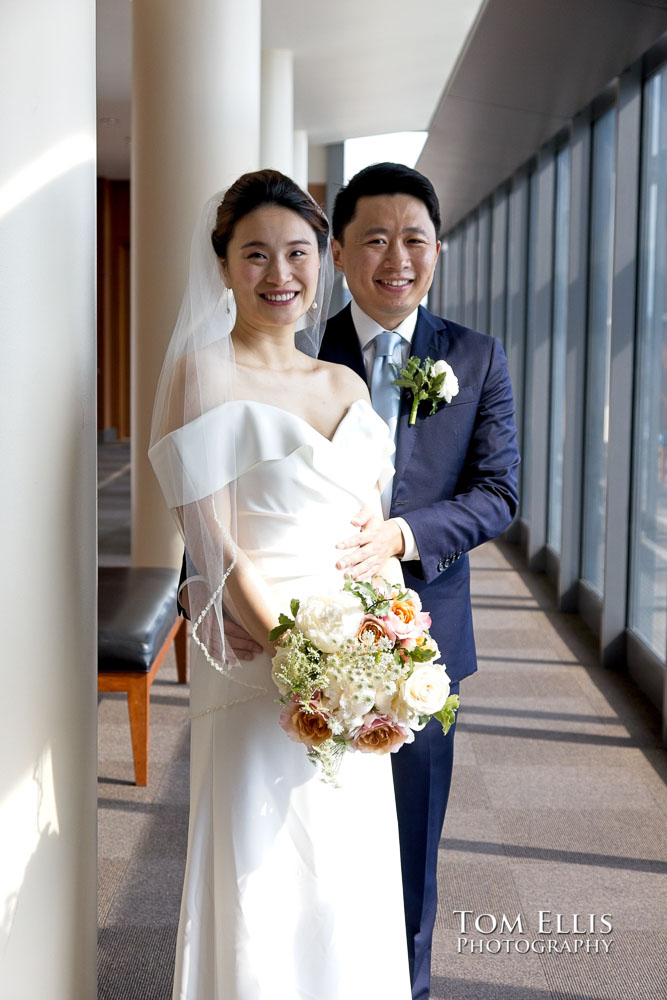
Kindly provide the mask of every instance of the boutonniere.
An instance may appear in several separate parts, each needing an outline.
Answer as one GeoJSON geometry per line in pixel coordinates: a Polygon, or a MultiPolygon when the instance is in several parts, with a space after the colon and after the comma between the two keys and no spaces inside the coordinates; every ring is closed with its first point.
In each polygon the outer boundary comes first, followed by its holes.
{"type": "Polygon", "coordinates": [[[434,413],[441,402],[449,403],[459,392],[458,380],[451,366],[444,360],[434,361],[427,357],[423,362],[418,356],[411,356],[405,367],[399,369],[394,365],[398,377],[392,383],[412,393],[412,403],[409,421],[410,426],[414,425],[419,404],[426,401],[431,403],[430,415],[434,413]]]}

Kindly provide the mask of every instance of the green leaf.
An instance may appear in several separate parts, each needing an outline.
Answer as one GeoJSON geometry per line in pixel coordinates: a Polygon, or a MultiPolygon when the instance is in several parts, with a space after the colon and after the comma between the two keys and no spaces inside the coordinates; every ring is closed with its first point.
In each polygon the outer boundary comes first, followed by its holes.
{"type": "Polygon", "coordinates": [[[455,713],[459,707],[459,695],[450,695],[446,701],[442,709],[433,715],[442,725],[444,735],[446,735],[449,729],[455,720],[455,713]]]}
{"type": "Polygon", "coordinates": [[[376,602],[373,606],[373,612],[376,616],[381,618],[386,615],[389,610],[390,606],[389,600],[383,600],[376,602]]]}
{"type": "Polygon", "coordinates": [[[282,636],[285,632],[289,630],[289,626],[285,625],[278,625],[272,629],[269,633],[269,641],[273,642],[282,636]]]}
{"type": "Polygon", "coordinates": [[[279,617],[279,624],[269,632],[269,641],[273,642],[285,632],[293,628],[295,622],[284,614],[280,612],[279,617]]]}
{"type": "Polygon", "coordinates": [[[297,599],[292,599],[290,606],[290,610],[295,620],[300,606],[300,601],[297,599]]]}
{"type": "Polygon", "coordinates": [[[435,650],[430,649],[417,646],[409,651],[410,658],[416,662],[425,662],[431,659],[435,656],[435,650]]]}

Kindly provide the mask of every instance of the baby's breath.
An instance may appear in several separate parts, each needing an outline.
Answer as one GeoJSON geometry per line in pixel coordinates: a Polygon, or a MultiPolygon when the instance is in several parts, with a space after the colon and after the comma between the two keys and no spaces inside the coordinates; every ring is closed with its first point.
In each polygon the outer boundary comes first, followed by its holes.
{"type": "Polygon", "coordinates": [[[280,647],[287,650],[289,655],[282,661],[279,668],[276,672],[276,677],[304,702],[309,702],[316,691],[326,684],[327,672],[326,658],[302,633],[295,631],[289,631],[279,643],[280,647]]]}

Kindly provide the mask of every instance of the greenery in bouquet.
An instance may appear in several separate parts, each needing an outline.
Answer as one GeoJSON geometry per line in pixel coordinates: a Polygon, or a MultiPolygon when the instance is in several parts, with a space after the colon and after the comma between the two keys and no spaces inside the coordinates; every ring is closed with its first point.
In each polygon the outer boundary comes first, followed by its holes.
{"type": "Polygon", "coordinates": [[[291,617],[281,613],[278,626],[269,634],[276,647],[272,671],[283,708],[279,722],[290,738],[305,745],[310,758],[321,766],[325,780],[334,781],[343,754],[349,750],[368,753],[396,752],[435,716],[446,733],[454,719],[459,696],[449,694],[449,680],[444,665],[436,662],[440,652],[429,632],[431,621],[416,592],[381,581],[373,584],[348,579],[341,591],[291,601],[291,617]]]}

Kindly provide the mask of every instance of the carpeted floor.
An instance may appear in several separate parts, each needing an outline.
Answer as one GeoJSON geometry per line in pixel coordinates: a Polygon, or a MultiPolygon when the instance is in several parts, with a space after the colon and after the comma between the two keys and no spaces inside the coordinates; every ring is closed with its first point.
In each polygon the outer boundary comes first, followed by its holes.
{"type": "MultiPolygon", "coordinates": [[[[433,1000],[663,1000],[667,993],[667,758],[661,746],[658,716],[630,681],[598,668],[593,642],[578,618],[556,612],[545,578],[524,572],[516,548],[502,543],[486,545],[472,554],[474,607],[480,671],[463,683],[452,792],[441,846],[440,901],[433,952],[433,1000]]],[[[123,695],[104,695],[99,708],[99,1000],[171,1000],[172,966],[187,834],[188,768],[187,690],[178,685],[172,653],[152,688],[150,775],[147,789],[134,787],[127,709],[123,695]]],[[[116,444],[100,448],[100,542],[104,561],[125,562],[129,551],[129,475],[127,446],[116,444]]]]}

